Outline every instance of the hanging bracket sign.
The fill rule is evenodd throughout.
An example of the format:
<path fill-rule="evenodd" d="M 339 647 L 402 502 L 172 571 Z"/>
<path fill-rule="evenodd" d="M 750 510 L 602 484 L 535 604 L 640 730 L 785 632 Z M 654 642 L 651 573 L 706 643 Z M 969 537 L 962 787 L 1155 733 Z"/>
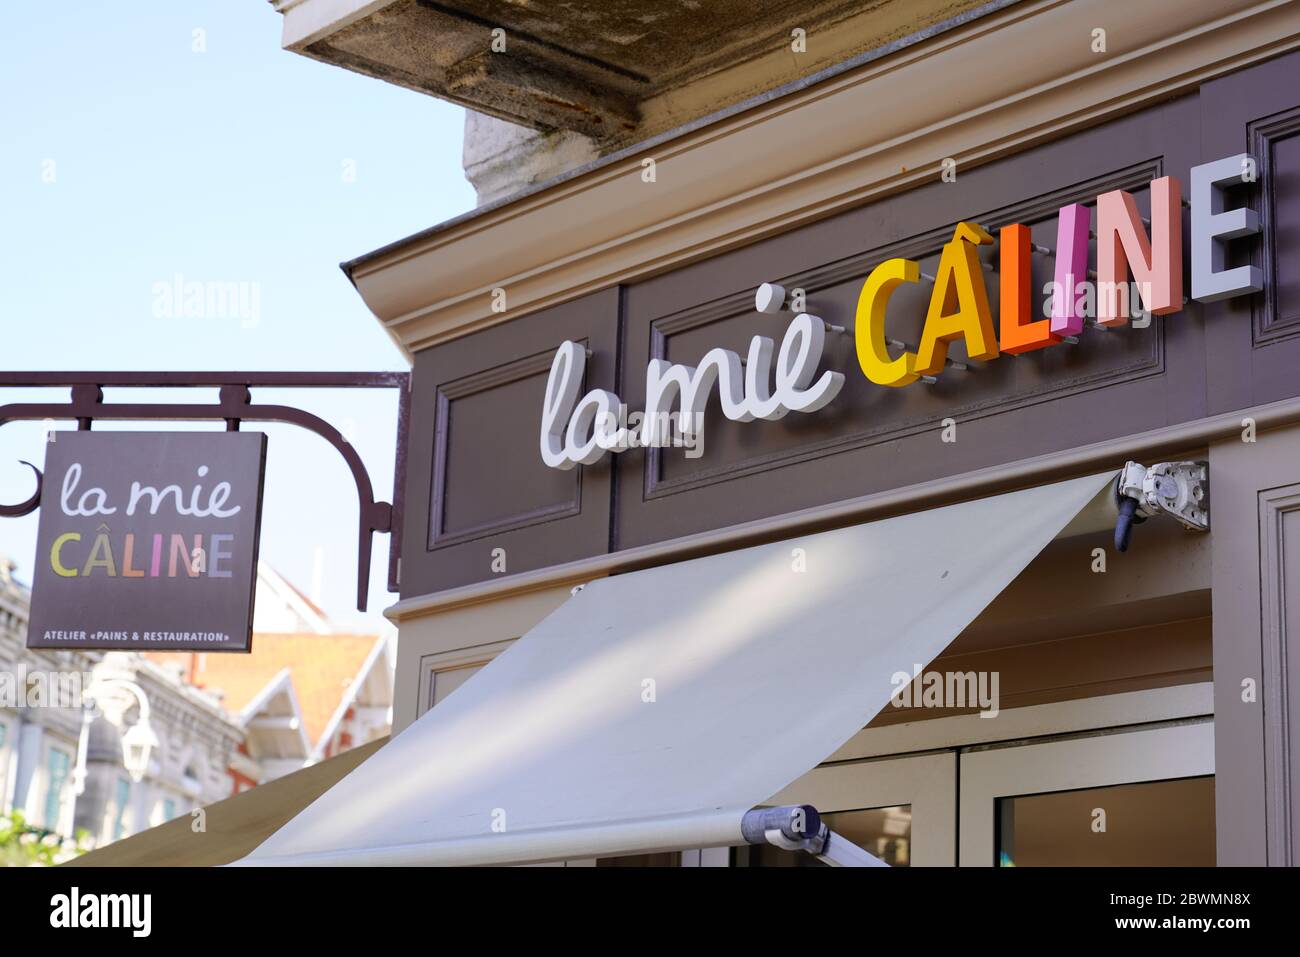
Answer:
<path fill-rule="evenodd" d="M 47 449 L 27 647 L 117 650 L 251 651 L 252 618 L 266 445 L 265 434 L 251 432 L 51 432 Z"/>

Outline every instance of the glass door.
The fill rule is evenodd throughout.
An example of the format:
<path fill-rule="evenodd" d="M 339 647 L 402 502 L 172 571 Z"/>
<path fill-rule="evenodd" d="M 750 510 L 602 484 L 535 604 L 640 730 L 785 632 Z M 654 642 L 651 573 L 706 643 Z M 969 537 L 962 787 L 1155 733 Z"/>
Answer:
<path fill-rule="evenodd" d="M 970 750 L 961 754 L 959 861 L 964 866 L 1211 866 L 1215 865 L 1213 720 L 1207 719 L 1184 724 L 1102 732 L 1062 740 Z"/>

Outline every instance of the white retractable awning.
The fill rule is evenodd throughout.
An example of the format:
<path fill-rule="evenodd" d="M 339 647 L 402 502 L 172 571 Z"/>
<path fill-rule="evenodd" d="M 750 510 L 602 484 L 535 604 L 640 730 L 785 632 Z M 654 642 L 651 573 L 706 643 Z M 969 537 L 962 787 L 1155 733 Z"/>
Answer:
<path fill-rule="evenodd" d="M 317 799 L 240 864 L 503 864 L 610 856 L 645 851 L 742 844 L 741 817 L 822 761 L 875 716 L 895 692 L 892 676 L 929 663 L 1089 504 L 1108 494 L 1111 472 L 593 581 L 446 699 Z"/>

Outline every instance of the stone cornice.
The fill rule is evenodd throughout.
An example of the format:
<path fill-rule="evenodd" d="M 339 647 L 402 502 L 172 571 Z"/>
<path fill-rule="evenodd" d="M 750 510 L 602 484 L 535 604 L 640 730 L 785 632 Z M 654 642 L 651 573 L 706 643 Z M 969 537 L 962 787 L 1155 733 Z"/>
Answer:
<path fill-rule="evenodd" d="M 945 157 L 968 168 L 1181 92 L 1252 62 L 1300 47 L 1300 5 L 1286 0 L 1223 0 L 1208 5 L 1177 0 L 1033 0 L 990 13 L 816 83 L 612 158 L 555 184 L 406 239 L 344 266 L 368 306 L 407 354 L 602 288 L 653 275 L 935 179 Z M 1093 30 L 1106 29 L 1107 53 L 1092 52 Z M 493 289 L 506 289 L 508 310 L 493 313 Z M 655 183 L 642 181 L 642 160 L 655 159 Z"/>

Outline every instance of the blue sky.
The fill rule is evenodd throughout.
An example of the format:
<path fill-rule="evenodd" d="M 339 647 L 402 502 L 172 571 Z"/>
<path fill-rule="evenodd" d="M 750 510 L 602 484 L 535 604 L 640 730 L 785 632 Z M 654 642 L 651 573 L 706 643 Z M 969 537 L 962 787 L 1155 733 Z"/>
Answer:
<path fill-rule="evenodd" d="M 0 43 L 0 234 L 0 370 L 405 370 L 406 363 L 338 268 L 338 263 L 472 208 L 473 194 L 460 169 L 463 111 L 453 105 L 281 50 L 280 18 L 264 0 L 134 0 L 108 4 L 23 4 L 8 13 Z M 378 536 L 369 617 L 355 614 L 355 492 L 340 456 L 321 440 L 293 428 L 270 426 L 261 556 L 306 590 L 318 548 L 324 557 L 323 604 L 341 623 L 372 630 L 390 597 L 382 587 L 388 537 Z M 385 499 L 391 490 L 396 403 L 389 392 L 260 392 L 253 398 L 296 404 L 321 414 L 351 436 Z M 11 423 L 0 428 L 0 501 L 17 502 L 31 494 L 32 476 L 19 459 L 43 460 L 43 426 Z M 243 309 L 196 316 L 166 305 L 162 290 L 181 283 L 241 283 Z M 0 553 L 18 561 L 17 576 L 30 582 L 37 515 L 0 520 Z M 67 392 L 4 389 L 0 401 L 59 401 Z M 150 392 L 139 401 L 175 400 L 176 393 Z M 106 394 L 109 401 L 134 397 L 120 389 Z"/>

